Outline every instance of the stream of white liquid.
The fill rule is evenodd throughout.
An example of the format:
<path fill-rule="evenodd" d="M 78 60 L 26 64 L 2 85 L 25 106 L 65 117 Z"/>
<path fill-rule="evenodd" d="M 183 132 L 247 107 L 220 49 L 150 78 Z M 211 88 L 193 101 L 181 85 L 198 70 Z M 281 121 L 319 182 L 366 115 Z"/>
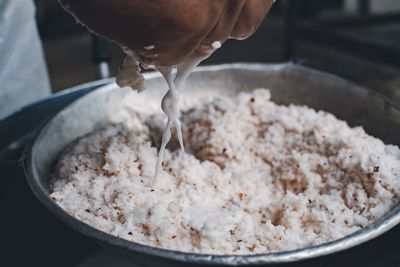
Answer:
<path fill-rule="evenodd" d="M 175 127 L 181 151 L 184 153 L 185 149 L 184 148 L 181 124 L 179 117 L 180 114 L 179 103 L 181 96 L 181 90 L 187 78 L 200 62 L 207 58 L 209 55 L 195 58 L 191 58 L 183 62 L 176 67 L 177 69 L 175 78 L 173 79 L 172 71 L 174 67 L 171 67 L 159 69 L 160 73 L 164 76 L 169 88 L 167 92 L 164 96 L 161 103 L 161 108 L 168 118 L 166 126 L 163 132 L 162 140 L 161 144 L 155 169 L 155 176 L 153 184 L 156 184 L 159 179 L 164 155 L 166 147 L 171 138 L 171 130 Z"/>

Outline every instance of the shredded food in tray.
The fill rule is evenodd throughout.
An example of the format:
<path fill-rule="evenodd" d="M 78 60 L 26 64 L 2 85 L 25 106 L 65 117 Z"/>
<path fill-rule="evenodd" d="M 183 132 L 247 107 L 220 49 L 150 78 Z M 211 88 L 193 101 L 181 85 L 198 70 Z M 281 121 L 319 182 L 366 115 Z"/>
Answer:
<path fill-rule="evenodd" d="M 142 120 L 139 127 L 130 127 L 129 123 L 113 125 L 96 131 L 78 140 L 64 150 L 55 168 L 51 198 L 69 213 L 84 222 L 105 232 L 134 242 L 167 249 L 189 252 L 219 254 L 249 254 L 288 250 L 324 243 L 343 237 L 364 227 L 379 218 L 398 202 L 400 191 L 400 149 L 392 145 L 386 145 L 380 140 L 369 135 L 360 127 L 352 128 L 346 123 L 323 111 L 317 111 L 305 106 L 279 105 L 271 101 L 269 90 L 258 89 L 250 93 L 242 93 L 235 97 L 226 97 L 200 104 L 184 112 L 181 117 L 186 153 L 181 153 L 178 140 L 172 140 L 165 152 L 163 163 L 157 183 L 153 183 L 157 153 L 165 123 L 163 116 L 155 114 Z"/>

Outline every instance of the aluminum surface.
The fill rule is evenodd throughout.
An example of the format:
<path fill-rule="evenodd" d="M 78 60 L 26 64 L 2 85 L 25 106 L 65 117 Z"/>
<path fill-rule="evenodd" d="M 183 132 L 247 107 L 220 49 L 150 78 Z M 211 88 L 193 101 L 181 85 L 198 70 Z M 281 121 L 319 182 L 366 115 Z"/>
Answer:
<path fill-rule="evenodd" d="M 40 132 L 24 161 L 25 172 L 29 183 L 36 197 L 55 215 L 74 229 L 117 251 L 133 261 L 147 266 L 159 264 L 163 266 L 191 266 L 196 264 L 219 265 L 272 265 L 280 263 L 296 263 L 297 267 L 299 261 L 331 254 L 358 245 L 384 233 L 400 222 L 400 205 L 395 207 L 383 217 L 365 228 L 341 239 L 321 245 L 290 251 L 257 255 L 239 256 L 230 255 L 220 256 L 179 252 L 150 247 L 127 241 L 105 233 L 81 222 L 65 212 L 49 198 L 48 179 L 55 161 L 63 148 L 77 138 L 86 134 L 101 126 L 111 122 L 116 122 L 120 119 L 118 115 L 123 108 L 144 114 L 159 111 L 159 104 L 166 87 L 161 75 L 149 72 L 146 76 L 146 92 L 137 95 L 126 89 L 116 89 L 115 84 L 110 84 L 79 99 L 57 114 Z M 221 95 L 231 95 L 261 87 L 270 88 L 274 102 L 285 104 L 293 103 L 307 105 L 316 109 L 322 109 L 335 114 L 338 118 L 346 120 L 351 126 L 362 125 L 368 133 L 380 138 L 387 143 L 400 145 L 400 109 L 385 98 L 371 91 L 357 86 L 338 77 L 292 64 L 269 65 L 265 64 L 230 64 L 198 68 L 190 77 L 183 92 L 184 98 L 183 104 L 189 106 L 193 103 Z"/>

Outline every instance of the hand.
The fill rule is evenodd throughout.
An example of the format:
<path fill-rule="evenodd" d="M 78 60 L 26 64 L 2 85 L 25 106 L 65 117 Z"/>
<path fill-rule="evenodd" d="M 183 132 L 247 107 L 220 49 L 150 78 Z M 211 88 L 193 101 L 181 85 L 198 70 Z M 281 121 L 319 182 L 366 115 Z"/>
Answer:
<path fill-rule="evenodd" d="M 211 44 L 215 41 L 223 42 L 229 38 L 244 39 L 254 33 L 271 7 L 274 0 L 60 0 L 64 7 L 92 31 L 133 51 L 143 60 L 158 66 L 166 66 L 175 65 L 190 57 L 208 53 L 212 50 Z"/>

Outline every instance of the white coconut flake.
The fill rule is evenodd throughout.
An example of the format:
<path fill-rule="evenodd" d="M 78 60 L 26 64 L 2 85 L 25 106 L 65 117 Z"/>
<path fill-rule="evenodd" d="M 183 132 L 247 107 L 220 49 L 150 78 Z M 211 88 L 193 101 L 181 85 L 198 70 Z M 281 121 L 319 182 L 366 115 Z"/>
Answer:
<path fill-rule="evenodd" d="M 220 48 L 221 46 L 221 42 L 219 41 L 214 41 L 211 45 L 214 50 L 216 50 Z"/>
<path fill-rule="evenodd" d="M 150 45 L 148 46 L 144 46 L 144 49 L 147 50 L 153 50 L 155 47 L 155 45 Z"/>

